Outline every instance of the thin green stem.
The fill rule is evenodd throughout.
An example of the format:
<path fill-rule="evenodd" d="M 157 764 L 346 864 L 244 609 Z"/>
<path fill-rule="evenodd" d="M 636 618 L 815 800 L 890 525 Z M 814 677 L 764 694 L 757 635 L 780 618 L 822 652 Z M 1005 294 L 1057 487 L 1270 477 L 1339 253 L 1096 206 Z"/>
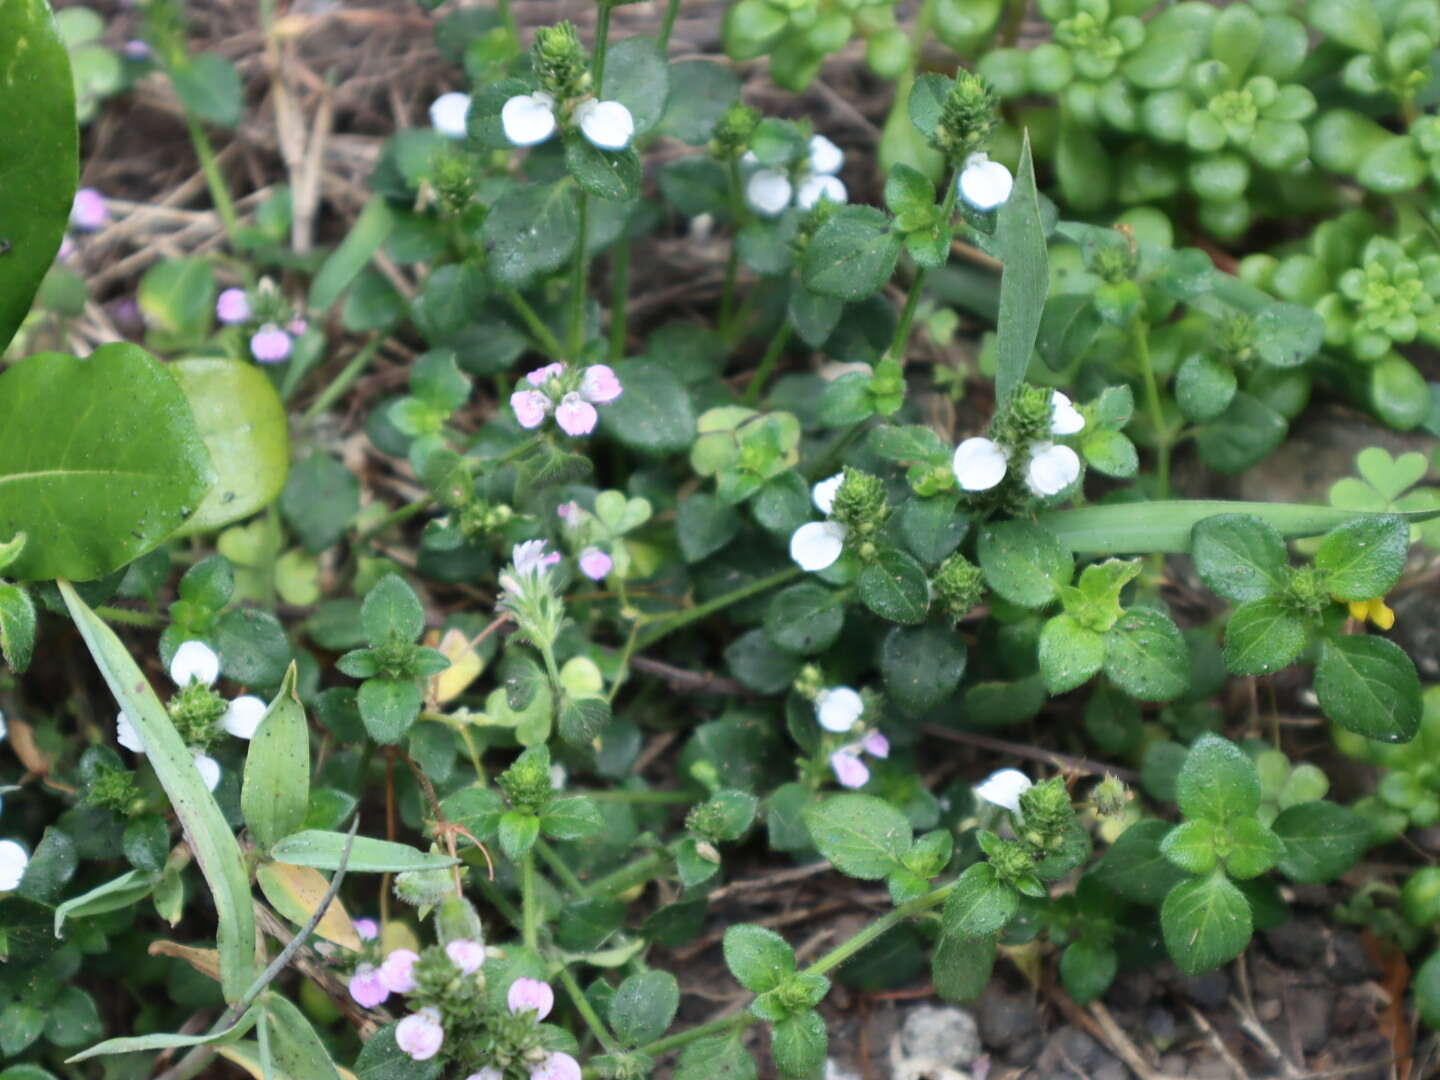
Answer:
<path fill-rule="evenodd" d="M 503 25 L 509 35 L 518 47 L 520 37 L 516 21 L 513 14 L 511 0 L 498 0 L 497 9 Z"/>
<path fill-rule="evenodd" d="M 790 581 L 804 573 L 799 567 L 791 567 L 751 582 L 719 597 L 667 617 L 659 622 L 651 631 L 640 638 L 636 649 L 644 650 L 670 634 L 725 608 Z"/>
<path fill-rule="evenodd" d="M 639 804 L 680 804 L 696 802 L 696 797 L 693 792 L 652 790 L 648 791 L 633 791 L 612 788 L 601 791 L 587 792 L 585 797 L 597 801 L 612 801 Z"/>
<path fill-rule="evenodd" d="M 748 382 L 743 397 L 744 404 L 753 406 L 759 400 L 765 386 L 775 369 L 789 341 L 792 331 L 791 321 L 787 318 L 772 339 L 758 367 Z"/>
<path fill-rule="evenodd" d="M 378 351 L 382 341 L 381 335 L 375 333 L 325 388 L 316 397 L 301 416 L 301 425 L 309 425 L 350 388 L 368 366 Z"/>
<path fill-rule="evenodd" d="M 427 494 L 390 512 L 373 524 L 367 527 L 357 535 L 356 542 L 363 542 L 391 527 L 407 520 L 426 510 L 433 503 L 433 496 Z"/>
<path fill-rule="evenodd" d="M 609 1032 L 604 1022 L 596 1012 L 568 967 L 561 967 L 559 974 L 561 980 L 577 1010 L 607 1053 L 616 1050 L 617 1044 Z"/>
<path fill-rule="evenodd" d="M 1148 323 L 1142 318 L 1137 317 L 1132 324 L 1132 336 L 1144 385 L 1147 409 L 1153 430 L 1156 454 L 1156 497 L 1161 500 L 1168 498 L 1170 465 L 1171 437 L 1167 427 L 1157 381 L 1148 344 Z"/>
<path fill-rule="evenodd" d="M 532 849 L 524 855 L 521 866 L 522 876 L 522 935 L 525 946 L 531 949 L 538 949 L 540 915 L 535 876 L 535 857 Z"/>
<path fill-rule="evenodd" d="M 618 666 L 607 697 L 612 706 L 621 688 L 628 677 L 630 661 L 636 649 L 642 623 L 637 620 L 632 625 L 620 657 Z"/>
<path fill-rule="evenodd" d="M 96 608 L 96 614 L 108 622 L 145 628 L 156 628 L 165 626 L 170 621 L 163 616 L 119 607 L 101 605 Z"/>
<path fill-rule="evenodd" d="M 569 891 L 578 896 L 584 894 L 586 887 L 549 843 L 544 838 L 538 838 L 535 842 L 535 850 L 546 864 L 561 880 Z"/>
<path fill-rule="evenodd" d="M 651 880 L 659 870 L 670 862 L 671 856 L 668 850 L 655 850 L 628 865 L 594 881 L 585 891 L 586 898 L 617 895 Z"/>
<path fill-rule="evenodd" d="M 650 1057 L 654 1057 L 703 1038 L 719 1035 L 747 1026 L 757 1018 L 749 1012 L 744 1012 L 734 1016 L 704 1024 L 656 1041 L 643 1047 L 640 1052 Z"/>
<path fill-rule="evenodd" d="M 661 51 L 664 52 L 668 47 L 680 4 L 680 0 L 668 0 L 658 39 Z"/>
<path fill-rule="evenodd" d="M 542 350 L 554 360 L 564 360 L 567 354 L 564 346 L 519 292 L 513 289 L 506 289 L 503 294 L 508 302 L 525 324 L 528 331 Z"/>
<path fill-rule="evenodd" d="M 573 361 L 578 361 L 584 342 L 584 329 L 587 288 L 588 193 L 582 188 L 578 193 L 577 205 L 578 213 L 578 227 L 574 259 L 571 276 L 571 288 L 568 333 L 568 357 Z"/>
<path fill-rule="evenodd" d="M 216 153 L 200 121 L 187 111 L 186 119 L 189 135 L 214 206 L 232 246 L 235 247 L 239 226 L 237 211 L 225 179 L 219 168 Z"/>
<path fill-rule="evenodd" d="M 615 245 L 611 258 L 611 270 L 612 288 L 609 333 L 609 359 L 612 364 L 624 358 L 628 331 L 628 307 L 629 285 L 630 243 L 628 237 L 622 237 Z"/>
<path fill-rule="evenodd" d="M 597 93 L 603 94 L 604 78 L 612 5 L 608 0 L 600 0 L 596 26 L 595 45 L 591 68 L 594 87 Z"/>

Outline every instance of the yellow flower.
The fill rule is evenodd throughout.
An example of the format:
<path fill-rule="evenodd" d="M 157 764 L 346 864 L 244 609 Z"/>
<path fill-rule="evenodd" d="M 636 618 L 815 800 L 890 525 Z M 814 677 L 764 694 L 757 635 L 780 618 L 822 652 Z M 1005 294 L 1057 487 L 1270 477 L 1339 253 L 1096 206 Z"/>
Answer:
<path fill-rule="evenodd" d="M 1389 631 L 1394 626 L 1396 619 L 1395 613 L 1385 602 L 1383 597 L 1375 597 L 1368 600 L 1348 602 L 1348 607 L 1351 617 L 1361 622 L 1368 620 L 1382 631 Z"/>

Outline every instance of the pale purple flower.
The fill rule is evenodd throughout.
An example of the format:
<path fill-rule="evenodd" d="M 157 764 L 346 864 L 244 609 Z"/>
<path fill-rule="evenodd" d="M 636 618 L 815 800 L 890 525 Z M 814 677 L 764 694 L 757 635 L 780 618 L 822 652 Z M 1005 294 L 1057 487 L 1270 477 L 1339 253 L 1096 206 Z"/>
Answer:
<path fill-rule="evenodd" d="M 551 1053 L 542 1061 L 531 1069 L 530 1080 L 582 1080 L 582 1070 L 577 1060 L 568 1054 L 556 1051 Z"/>
<path fill-rule="evenodd" d="M 558 362 L 553 362 L 539 368 L 532 370 L 525 375 L 525 380 L 533 387 L 542 387 L 552 379 L 562 376 L 566 368 L 565 364 Z"/>
<path fill-rule="evenodd" d="M 62 238 L 56 257 L 58 261 L 63 262 L 69 259 L 74 253 L 76 245 L 72 237 L 66 234 Z"/>
<path fill-rule="evenodd" d="M 445 947 L 446 954 L 454 965 L 464 974 L 469 975 L 480 969 L 485 960 L 485 949 L 483 943 L 469 939 L 460 939 L 448 943 Z"/>
<path fill-rule="evenodd" d="M 364 917 L 353 920 L 353 926 L 357 935 L 364 941 L 376 940 L 379 936 L 380 928 L 376 920 Z"/>
<path fill-rule="evenodd" d="M 518 1014 L 527 1010 L 534 1011 L 536 1021 L 543 1020 L 551 1012 L 554 1002 L 554 994 L 552 989 L 546 982 L 522 976 L 512 983 L 507 994 L 507 1005 L 511 1014 Z"/>
<path fill-rule="evenodd" d="M 888 758 L 890 750 L 889 740 L 885 735 L 877 730 L 869 733 L 862 740 L 860 745 L 864 751 L 874 757 L 882 759 Z"/>
<path fill-rule="evenodd" d="M 374 1008 L 387 1000 L 391 992 L 379 970 L 372 964 L 361 964 L 350 980 L 348 991 L 353 1000 L 363 1008 Z"/>
<path fill-rule="evenodd" d="M 88 232 L 99 230 L 107 223 L 109 217 L 108 208 L 102 194 L 93 188 L 83 188 L 76 191 L 70 215 L 70 225 L 77 230 Z"/>
<path fill-rule="evenodd" d="M 556 511 L 557 515 L 567 526 L 574 527 L 581 519 L 581 509 L 577 501 L 571 500 L 558 506 Z"/>
<path fill-rule="evenodd" d="M 597 404 L 608 403 L 621 396 L 623 389 L 619 380 L 611 367 L 603 364 L 596 364 L 586 368 L 583 375 L 580 391 L 585 400 Z"/>
<path fill-rule="evenodd" d="M 220 293 L 216 302 L 216 315 L 221 324 L 232 325 L 246 322 L 251 318 L 252 310 L 248 295 L 243 288 L 227 288 Z"/>
<path fill-rule="evenodd" d="M 829 760 L 838 781 L 841 785 L 851 789 L 862 787 L 868 782 L 870 774 L 868 767 L 863 763 L 858 755 L 849 749 L 841 749 L 832 753 Z"/>
<path fill-rule="evenodd" d="M 572 392 L 565 395 L 556 409 L 556 421 L 565 433 L 573 437 L 588 435 L 594 428 L 598 419 L 598 415 L 593 405 L 583 399 L 580 394 Z"/>
<path fill-rule="evenodd" d="M 531 389 L 517 391 L 511 394 L 510 403 L 520 427 L 532 429 L 542 424 L 551 407 L 551 400 L 540 391 Z"/>
<path fill-rule="evenodd" d="M 444 1034 L 438 1009 L 434 1007 L 427 1007 L 406 1017 L 396 1026 L 395 1037 L 397 1046 L 415 1061 L 425 1061 L 435 1056 L 443 1042 Z"/>
<path fill-rule="evenodd" d="M 126 58 L 137 61 L 145 61 L 151 59 L 153 54 L 149 45 L 142 40 L 132 39 L 123 46 L 122 51 Z"/>
<path fill-rule="evenodd" d="M 388 954 L 378 970 L 386 986 L 392 993 L 405 994 L 413 992 L 417 985 L 414 976 L 413 969 L 419 958 L 417 953 L 408 949 L 395 949 Z"/>
<path fill-rule="evenodd" d="M 464 1080 L 504 1080 L 504 1076 L 501 1071 L 493 1066 L 486 1066 L 479 1071 L 471 1074 Z"/>
<path fill-rule="evenodd" d="M 613 567 L 613 560 L 609 554 L 597 547 L 591 546 L 584 549 L 579 556 L 579 566 L 582 573 L 587 577 L 597 582 L 606 579 Z"/>
<path fill-rule="evenodd" d="M 513 548 L 512 559 L 517 573 L 524 575 L 537 575 L 560 561 L 561 557 L 559 553 L 546 551 L 546 540 L 531 540 L 520 543 Z"/>
<path fill-rule="evenodd" d="M 284 330 L 272 323 L 266 323 L 250 338 L 250 350 L 254 358 L 260 363 L 280 363 L 288 359 L 291 353 L 292 343 L 290 335 Z"/>
<path fill-rule="evenodd" d="M 288 332 L 294 337 L 299 337 L 308 331 L 308 321 L 302 316 L 294 316 L 287 325 Z"/>

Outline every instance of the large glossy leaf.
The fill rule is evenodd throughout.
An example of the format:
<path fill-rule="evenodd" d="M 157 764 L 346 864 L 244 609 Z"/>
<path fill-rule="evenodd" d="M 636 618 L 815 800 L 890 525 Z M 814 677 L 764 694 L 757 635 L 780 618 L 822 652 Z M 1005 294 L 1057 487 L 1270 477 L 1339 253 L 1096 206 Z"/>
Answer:
<path fill-rule="evenodd" d="M 197 357 L 166 365 L 184 392 L 217 477 L 197 509 L 180 530 L 182 535 L 216 529 L 250 516 L 278 498 L 284 487 L 289 463 L 288 427 L 285 409 L 269 378 L 255 365 L 220 357 Z"/>
<path fill-rule="evenodd" d="M 1190 549 L 1191 531 L 1197 523 L 1211 516 L 1226 514 L 1250 514 L 1266 522 L 1287 538 L 1317 536 L 1341 524 L 1371 515 L 1346 509 L 1298 504 L 1211 500 L 1181 500 L 1164 502 L 1097 505 L 1042 514 L 1038 520 L 1075 554 L 1110 554 L 1187 553 Z M 1398 514 L 1412 523 L 1440 516 L 1440 509 Z"/>
<path fill-rule="evenodd" d="M 6 574 L 22 579 L 92 580 L 111 572 L 162 543 L 199 505 L 215 479 L 209 457 L 180 384 L 155 360 L 135 345 L 119 343 L 104 346 L 85 359 L 52 352 L 29 357 L 0 374 L 0 540 L 26 531 L 29 542 Z"/>
<path fill-rule="evenodd" d="M 235 1002 L 246 992 L 255 977 L 255 923 L 248 879 L 238 843 L 196 767 L 193 756 L 174 727 L 165 708 L 116 634 L 95 614 L 67 581 L 58 583 L 68 609 L 114 697 L 130 719 L 145 748 L 148 761 L 169 798 L 186 838 L 209 888 L 218 920 L 217 943 L 221 963 L 222 987 L 226 1001 Z"/>
<path fill-rule="evenodd" d="M 67 224 L 76 185 L 78 152 L 73 83 L 68 55 L 45 0 L 8 0 L 0 6 L 0 145 L 0 354 L 4 351 L 26 312 L 60 245 Z"/>

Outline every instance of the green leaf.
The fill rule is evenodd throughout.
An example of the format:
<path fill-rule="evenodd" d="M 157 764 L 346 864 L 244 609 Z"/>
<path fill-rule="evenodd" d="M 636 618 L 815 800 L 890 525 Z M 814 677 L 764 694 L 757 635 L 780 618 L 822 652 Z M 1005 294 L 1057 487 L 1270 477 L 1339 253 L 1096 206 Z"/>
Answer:
<path fill-rule="evenodd" d="M 162 261 L 151 266 L 142 277 L 136 297 L 147 325 L 146 343 L 161 351 L 177 351 L 199 346 L 213 327 L 217 286 L 212 266 L 208 260 L 197 256 Z"/>
<path fill-rule="evenodd" d="M 686 60 L 672 63 L 669 69 L 670 91 L 664 114 L 659 123 L 659 131 L 694 146 L 704 145 L 711 137 L 716 125 L 730 105 L 739 99 L 739 77 L 727 65 L 709 60 Z"/>
<path fill-rule="evenodd" d="M 497 833 L 501 849 L 509 859 L 517 862 L 530 852 L 539 834 L 539 819 L 536 815 L 509 810 L 500 817 Z"/>
<path fill-rule="evenodd" d="M 1131 696 L 1145 701 L 1169 701 L 1183 694 L 1189 688 L 1190 672 L 1189 650 L 1178 629 L 1166 613 L 1147 608 L 1133 608 L 1126 611 L 1105 636 L 1105 674 L 1118 686 Z"/>
<path fill-rule="evenodd" d="M 1214 969 L 1239 955 L 1248 943 L 1253 929 L 1250 905 L 1238 888 L 1219 873 L 1211 876 L 1193 879 L 1176 886 L 1166 898 L 1161 910 L 1161 922 L 1166 946 L 1177 967 L 1188 974 L 1197 975 Z"/>
<path fill-rule="evenodd" d="M 576 840 L 598 835 L 604 831 L 605 821 L 598 806 L 592 799 L 581 796 L 556 799 L 549 804 L 540 818 L 540 830 L 549 838 L 559 840 Z"/>
<path fill-rule="evenodd" d="M 1193 528 L 1206 518 L 1227 514 L 1251 514 L 1270 525 L 1286 538 L 1314 537 L 1367 513 L 1339 508 L 1282 503 L 1259 503 L 1219 500 L 1180 500 L 1172 501 L 1089 506 L 1039 514 L 1037 519 L 1066 549 L 1077 554 L 1110 554 L 1189 553 Z M 1424 510 L 1397 515 L 1411 523 L 1425 522 L 1440 515 L 1440 510 Z"/>
<path fill-rule="evenodd" d="M 910 715 L 920 715 L 939 705 L 954 693 L 965 671 L 967 652 L 963 638 L 951 628 L 932 623 L 912 628 L 894 627 L 885 637 L 880 650 L 879 664 L 888 699 Z"/>
<path fill-rule="evenodd" d="M 1221 415 L 1229 406 L 1237 388 L 1237 380 L 1234 371 L 1221 360 L 1211 354 L 1196 354 L 1187 358 L 1181 365 L 1175 380 L 1175 392 L 1176 402 L 1187 419 L 1196 423 L 1208 422 Z"/>
<path fill-rule="evenodd" d="M 1285 847 L 1280 837 L 1255 817 L 1243 817 L 1232 822 L 1228 831 L 1228 842 L 1225 846 L 1224 861 L 1226 873 L 1234 880 L 1247 880 L 1257 877 L 1277 865 L 1285 854 Z"/>
<path fill-rule="evenodd" d="M 725 933 L 723 940 L 723 953 L 728 968 L 743 987 L 757 994 L 765 993 L 778 987 L 795 973 L 795 959 L 793 950 L 778 933 L 755 925 L 741 924 L 731 926 Z"/>
<path fill-rule="evenodd" d="M 625 360 L 614 365 L 615 372 L 626 390 L 621 397 L 601 408 L 601 425 L 609 435 L 628 448 L 650 455 L 674 453 L 688 449 L 696 437 L 697 421 L 690 395 L 681 381 L 669 368 L 648 360 Z"/>
<path fill-rule="evenodd" d="M 789 1016 L 774 1025 L 772 1035 L 772 1055 L 778 1070 L 784 1076 L 804 1077 L 817 1073 L 825 1063 L 828 1040 L 825 1023 L 819 1014 L 811 1008 L 795 1015 Z"/>
<path fill-rule="evenodd" d="M 1052 694 L 1064 693 L 1086 683 L 1103 666 L 1106 650 L 1106 636 L 1082 625 L 1071 614 L 1063 613 L 1048 620 L 1042 629 L 1038 644 L 1038 662 L 1048 691 Z"/>
<path fill-rule="evenodd" d="M 1241 605 L 1231 616 L 1226 627 L 1224 647 L 1224 663 L 1231 673 L 1245 676 L 1271 674 L 1293 664 L 1309 641 L 1309 632 L 1303 619 L 1293 613 L 1282 599 L 1271 597 L 1263 597 Z"/>
<path fill-rule="evenodd" d="M 16 1058 L 44 1034 L 47 1015 L 44 1009 L 21 1001 L 12 1001 L 0 1014 L 0 1052 L 8 1058 Z M 46 1077 L 54 1077 L 47 1073 Z"/>
<path fill-rule="evenodd" d="M 323 870 L 339 869 L 347 842 L 351 843 L 346 872 L 392 873 L 443 868 L 454 865 L 456 860 L 448 856 L 422 852 L 408 845 L 356 835 L 352 840 L 348 833 L 318 830 L 305 830 L 287 836 L 273 847 L 270 854 L 276 861 Z"/>
<path fill-rule="evenodd" d="M 309 735 L 304 712 L 296 690 L 297 669 L 292 662 L 278 694 L 269 706 L 251 740 L 247 751 L 241 795 L 241 808 L 249 831 L 262 852 L 302 827 L 309 803 L 310 759 Z"/>
<path fill-rule="evenodd" d="M 601 99 L 618 101 L 628 109 L 634 122 L 636 137 L 648 134 L 665 114 L 669 95 L 671 70 L 659 44 L 650 37 L 636 36 L 619 40 L 610 45 L 606 60 Z"/>
<path fill-rule="evenodd" d="M 311 281 L 308 297 L 308 308 L 314 312 L 327 311 L 341 296 L 386 242 L 395 223 L 395 219 L 386 200 L 376 195 L 366 204 L 340 244 L 327 257 Z"/>
<path fill-rule="evenodd" d="M 76 186 L 78 151 L 74 85 L 67 50 L 59 36 L 49 5 L 41 0 L 15 0 L 0 7 L 0 114 L 7 119 L 0 126 L 0 160 L 5 163 L 3 195 L 0 199 L 0 237 L 5 240 L 6 253 L 0 257 L 0 354 L 4 351 L 28 311 L 38 288 L 53 264 L 69 219 Z"/>
<path fill-rule="evenodd" d="M 618 987 L 609 1007 L 609 1017 L 614 1033 L 624 1044 L 634 1046 L 649 1043 L 661 1037 L 673 1021 L 679 1005 L 680 993 L 676 978 L 667 971 L 649 971 L 628 976 Z"/>
<path fill-rule="evenodd" d="M 198 357 L 179 360 L 165 366 L 181 386 L 216 475 L 202 502 L 177 533 L 183 536 L 214 530 L 255 514 L 279 497 L 286 481 L 289 459 L 288 421 L 285 409 L 272 383 L 259 366 L 226 358 Z"/>
<path fill-rule="evenodd" d="M 674 1075 L 674 1080 L 756 1080 L 758 1072 L 754 1059 L 742 1044 L 739 1032 L 698 1039 L 682 1051 Z"/>
<path fill-rule="evenodd" d="M 307 550 L 315 554 L 325 551 L 342 537 L 360 509 L 359 483 L 355 475 L 336 458 L 322 452 L 313 452 L 295 464 L 290 471 L 280 502 L 280 508 L 287 524 Z"/>
<path fill-rule="evenodd" d="M 248 1010 L 231 1026 L 218 1032 L 191 1035 L 163 1033 L 116 1038 L 104 1041 L 66 1059 L 68 1065 L 96 1057 L 138 1052 L 172 1050 L 207 1045 L 222 1045 L 240 1038 L 254 1026 L 258 1009 L 254 1007 Z"/>
<path fill-rule="evenodd" d="M 1332 881 L 1352 867 L 1371 845 L 1372 825 L 1358 813 L 1333 802 L 1317 800 L 1288 807 L 1277 816 L 1271 827 L 1284 845 L 1284 853 L 1278 863 L 1280 871 L 1294 881 L 1307 884 Z"/>
<path fill-rule="evenodd" d="M 978 537 L 978 559 L 988 584 L 1004 599 L 1026 608 L 1042 608 L 1055 600 L 1061 587 L 1070 582 L 1074 567 L 1073 560 L 1061 541 L 1047 526 L 1024 518 L 984 525 Z"/>
<path fill-rule="evenodd" d="M 1288 430 L 1288 420 L 1273 408 L 1244 391 L 1237 391 L 1227 409 L 1213 421 L 1198 428 L 1195 437 L 1196 446 L 1204 463 L 1215 471 L 1230 475 L 1241 473 L 1269 455 L 1283 440 Z"/>
<path fill-rule="evenodd" d="M 1310 0 L 1306 9 L 1306 16 L 1312 28 L 1352 50 L 1362 53 L 1374 53 L 1379 51 L 1384 42 L 1383 28 L 1375 4 L 1368 0 Z"/>
<path fill-rule="evenodd" d="M 996 955 L 996 939 L 993 935 L 977 939 L 942 933 L 932 955 L 932 979 L 936 994 L 946 1001 L 967 1003 L 978 999 L 990 980 Z"/>
<path fill-rule="evenodd" d="M 579 230 L 578 216 L 573 188 L 569 182 L 563 180 L 555 183 L 527 185 L 500 197 L 492 206 L 484 224 L 485 239 L 491 250 L 490 269 L 500 284 L 514 288 L 527 285 L 540 276 L 558 269 L 566 263 L 574 249 Z"/>
<path fill-rule="evenodd" d="M 798 655 L 812 655 L 823 652 L 831 646 L 839 636 L 844 620 L 844 595 L 812 582 L 803 582 L 776 593 L 767 605 L 764 622 L 766 635 L 779 648 Z"/>
<path fill-rule="evenodd" d="M 1223 514 L 1203 519 L 1194 526 L 1190 550 L 1198 573 L 1207 586 L 1220 595 L 1236 603 L 1243 603 L 1280 592 L 1284 587 L 1288 560 L 1284 541 L 1273 525 L 1252 514 Z"/>
<path fill-rule="evenodd" d="M 375 677 L 366 680 L 360 687 L 357 699 L 361 717 L 370 738 L 383 745 L 396 745 L 402 740 L 419 714 L 423 704 L 422 695 L 413 679 L 395 679 Z"/>
<path fill-rule="evenodd" d="M 1061 978 L 1066 991 L 1077 1004 L 1082 1006 L 1099 997 L 1109 988 L 1118 970 L 1118 959 L 1114 949 L 1108 945 L 1082 938 L 1071 942 L 1062 953 L 1059 966 Z"/>
<path fill-rule="evenodd" d="M 1222 822 L 1238 817 L 1253 816 L 1259 808 L 1261 796 L 1259 776 L 1252 759 L 1234 743 L 1217 736 L 1206 734 L 1194 743 L 1186 756 L 1177 779 L 1176 802 L 1185 818 Z"/>
<path fill-rule="evenodd" d="M 300 1009 L 287 998 L 275 992 L 267 992 L 262 999 L 268 1025 L 270 1053 L 278 1075 L 309 1080 L 339 1080 L 340 1074 L 331 1059 L 330 1054 Z"/>
<path fill-rule="evenodd" d="M 901 238 L 891 228 L 889 219 L 879 210 L 866 206 L 844 206 L 834 212 L 816 232 L 805 249 L 802 266 L 802 275 L 805 286 L 813 292 L 847 301 L 860 300 L 880 292 L 891 279 L 902 244 Z"/>
<path fill-rule="evenodd" d="M 14 672 L 21 673 L 28 667 L 32 653 L 36 630 L 36 612 L 28 591 L 18 585 L 0 584 L 0 653 Z"/>
<path fill-rule="evenodd" d="M 158 876 L 152 872 L 137 869 L 129 871 L 82 894 L 62 902 L 54 909 L 54 935 L 61 938 L 64 925 L 71 918 L 80 918 L 129 908 L 150 894 L 157 884 Z"/>
<path fill-rule="evenodd" d="M 638 194 L 642 177 L 642 171 L 638 154 L 632 147 L 617 152 L 597 147 L 577 131 L 564 137 L 565 165 L 570 174 L 585 191 L 601 199 L 616 201 L 632 199 Z"/>
<path fill-rule="evenodd" d="M 1415 997 L 1416 1008 L 1422 1020 L 1432 1029 L 1440 1029 L 1440 950 L 1429 956 L 1421 965 L 1412 978 L 1411 984 Z"/>
<path fill-rule="evenodd" d="M 373 646 L 378 647 L 392 640 L 414 642 L 424 630 L 424 610 L 414 592 L 401 576 L 391 572 L 374 585 L 365 596 L 361 613 L 367 638 Z"/>
<path fill-rule="evenodd" d="M 1184 822 L 1169 831 L 1161 841 L 1160 850 L 1173 865 L 1189 874 L 1206 874 L 1211 872 L 1219 863 L 1217 833 L 1223 828 L 1210 821 L 1201 820 Z"/>
<path fill-rule="evenodd" d="M 215 480 L 208 455 L 179 385 L 160 364 L 136 346 L 120 343 L 100 347 L 86 360 L 55 353 L 33 355 L 0 373 L 0 535 L 8 539 L 23 530 L 29 542 L 5 573 L 14 578 L 90 580 L 104 576 L 157 546 L 192 513 Z"/>
<path fill-rule="evenodd" d="M 676 518 L 676 539 L 687 564 L 699 562 L 720 550 L 733 539 L 740 529 L 741 520 L 737 511 L 710 493 L 698 492 L 681 501 Z"/>
<path fill-rule="evenodd" d="M 227 1001 L 233 1002 L 246 992 L 254 978 L 255 926 L 249 881 L 235 836 L 195 766 L 193 756 L 176 731 L 164 707 L 123 644 L 111 629 L 90 609 L 67 581 L 58 584 L 74 621 L 114 697 L 130 719 L 146 750 L 146 759 L 169 798 L 186 839 L 208 885 L 218 919 L 217 938 L 223 991 Z"/>
<path fill-rule="evenodd" d="M 1418 731 L 1422 710 L 1421 686 L 1413 662 L 1397 644 L 1377 636 L 1361 635 L 1342 637 L 1324 641 L 1314 677 L 1314 689 L 1325 715 L 1346 729 L 1366 737 L 1387 742 L 1406 742 Z"/>
<path fill-rule="evenodd" d="M 956 887 L 945 903 L 941 918 L 944 938 L 982 939 L 998 932 L 1016 915 L 1019 903 L 1019 893 L 1010 885 L 999 880 L 993 866 L 987 862 L 979 862 L 968 867 L 957 880 Z"/>
<path fill-rule="evenodd" d="M 929 581 L 924 569 L 912 556 L 896 549 L 884 549 L 862 570 L 857 583 L 857 593 L 864 604 L 876 614 L 894 623 L 917 624 L 923 621 L 929 606 Z"/>
<path fill-rule="evenodd" d="M 880 880 L 899 867 L 914 838 L 909 820 L 891 804 L 872 796 L 859 794 L 841 794 L 806 806 L 804 819 L 816 848 L 844 874 L 864 880 Z"/>
<path fill-rule="evenodd" d="M 206 52 L 185 58 L 170 71 L 172 83 L 184 109 L 201 119 L 222 127 L 235 127 L 241 119 L 244 104 L 242 83 L 238 70 L 225 58 L 215 53 Z"/>
<path fill-rule="evenodd" d="M 1027 129 L 1023 134 L 1019 164 L 1011 196 L 996 214 L 996 247 L 1004 267 L 1001 281 L 997 341 L 996 401 L 1004 406 L 1024 379 L 1038 334 L 1049 286 L 1048 260 L 1044 226 L 1041 216 Z"/>
<path fill-rule="evenodd" d="M 607 699 L 599 697 L 576 697 L 566 694 L 562 700 L 558 721 L 559 734 L 564 741 L 575 747 L 593 749 L 597 739 L 610 724 L 611 712 Z"/>
<path fill-rule="evenodd" d="M 1403 571 L 1410 544 L 1409 525 L 1396 515 L 1378 515 L 1356 520 L 1337 527 L 1324 538 L 1315 556 L 1315 566 L 1326 573 L 1326 589 L 1340 601 L 1359 601 L 1381 596 L 1390 589 Z"/>
<path fill-rule="evenodd" d="M 357 1080 L 438 1080 L 445 1068 L 445 1061 L 433 1058 L 423 1062 L 417 1062 L 398 1046 L 395 1035 L 398 1022 L 383 1027 L 365 1043 L 356 1061 L 354 1069 Z"/>

